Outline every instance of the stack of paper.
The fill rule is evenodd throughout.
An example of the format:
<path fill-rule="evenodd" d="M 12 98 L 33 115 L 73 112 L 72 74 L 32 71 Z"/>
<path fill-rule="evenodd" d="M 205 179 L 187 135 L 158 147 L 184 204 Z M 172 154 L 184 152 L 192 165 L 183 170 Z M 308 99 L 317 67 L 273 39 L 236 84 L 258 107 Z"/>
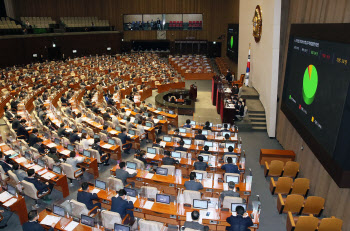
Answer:
<path fill-rule="evenodd" d="M 27 158 L 21 157 L 19 158 L 18 158 L 15 160 L 17 163 L 21 163 L 27 160 L 25 159 Z"/>
<path fill-rule="evenodd" d="M 79 223 L 74 221 L 71 221 L 64 229 L 64 230 L 69 231 L 70 231 L 74 230 Z"/>
<path fill-rule="evenodd" d="M 144 204 L 143 208 L 146 209 L 151 210 L 154 203 L 155 202 L 149 201 L 148 201 Z"/>
<path fill-rule="evenodd" d="M 156 125 L 159 121 L 159 119 L 153 119 L 153 120 Z"/>
<path fill-rule="evenodd" d="M 70 153 L 70 151 L 69 150 L 66 150 L 59 152 L 64 155 L 69 155 Z"/>
<path fill-rule="evenodd" d="M 45 173 L 49 171 L 46 169 L 41 170 L 43 171 L 38 172 L 39 175 L 43 175 Z"/>
<path fill-rule="evenodd" d="M 155 158 L 156 154 L 146 153 L 146 158 L 151 159 Z"/>
<path fill-rule="evenodd" d="M 204 182 L 203 187 L 207 188 L 211 188 L 212 186 L 212 181 L 210 180 L 204 180 Z"/>
<path fill-rule="evenodd" d="M 130 202 L 131 200 L 134 204 L 137 199 L 136 197 L 130 197 Z"/>
<path fill-rule="evenodd" d="M 57 145 L 55 143 L 51 143 L 47 145 L 47 147 L 52 148 L 52 147 L 56 147 Z"/>
<path fill-rule="evenodd" d="M 96 193 L 97 194 L 100 190 L 101 189 L 95 188 L 91 191 L 92 194 Z"/>
<path fill-rule="evenodd" d="M 29 168 L 35 164 L 32 163 L 30 163 L 24 166 L 25 168 Z"/>
<path fill-rule="evenodd" d="M 42 177 L 48 180 L 49 180 L 56 176 L 55 174 L 48 172 L 46 173 L 42 176 Z"/>
<path fill-rule="evenodd" d="M 164 148 L 166 146 L 166 142 L 165 141 L 161 141 L 160 144 L 160 146 Z"/>
<path fill-rule="evenodd" d="M 9 150 L 5 152 L 3 152 L 7 155 L 12 155 L 17 153 L 13 150 Z"/>
<path fill-rule="evenodd" d="M 130 174 L 138 173 L 137 172 L 137 170 L 126 168 L 126 171 Z"/>
<path fill-rule="evenodd" d="M 155 175 L 151 173 L 146 173 L 148 174 L 144 177 L 147 179 L 153 179 L 151 178 Z"/>
<path fill-rule="evenodd" d="M 3 204 L 5 207 L 9 207 L 17 201 L 17 198 L 13 198 L 7 201 L 7 202 Z"/>
<path fill-rule="evenodd" d="M 0 196 L 0 200 L 2 203 L 6 201 L 12 197 L 13 197 L 11 194 L 6 191 L 5 191 L 1 193 Z"/>
<path fill-rule="evenodd" d="M 112 130 L 108 132 L 112 134 L 117 134 L 117 131 L 113 130 Z"/>
<path fill-rule="evenodd" d="M 37 172 L 43 169 L 42 167 L 38 165 L 35 165 L 33 166 L 29 169 L 34 169 L 35 171 L 36 172 Z"/>
<path fill-rule="evenodd" d="M 114 145 L 108 144 L 104 144 L 102 147 L 106 149 L 108 149 L 112 147 Z"/>
<path fill-rule="evenodd" d="M 50 215 L 47 215 L 40 223 L 40 224 L 50 226 L 53 224 L 57 224 L 60 221 L 61 217 L 54 216 Z"/>

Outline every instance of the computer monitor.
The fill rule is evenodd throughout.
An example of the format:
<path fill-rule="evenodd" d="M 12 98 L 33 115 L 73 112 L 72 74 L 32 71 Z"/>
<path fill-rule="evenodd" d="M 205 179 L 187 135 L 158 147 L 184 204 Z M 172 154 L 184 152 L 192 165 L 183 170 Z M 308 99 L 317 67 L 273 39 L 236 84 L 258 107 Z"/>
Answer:
<path fill-rule="evenodd" d="M 175 158 L 181 158 L 181 153 L 179 152 L 172 151 L 171 154 L 172 157 Z"/>
<path fill-rule="evenodd" d="M 236 211 L 236 207 L 238 206 L 242 206 L 246 212 L 246 209 L 247 205 L 242 203 L 231 203 L 231 212 L 235 212 Z"/>
<path fill-rule="evenodd" d="M 62 171 L 61 167 L 57 166 L 58 165 L 53 165 L 53 172 L 60 175 L 61 173 L 62 175 Z"/>
<path fill-rule="evenodd" d="M 120 126 L 116 126 L 115 129 L 117 131 L 121 131 L 121 127 Z"/>
<path fill-rule="evenodd" d="M 127 168 L 136 170 L 137 168 L 137 164 L 136 163 L 127 161 L 126 164 L 126 166 Z"/>
<path fill-rule="evenodd" d="M 137 114 L 138 110 L 137 108 L 136 108 L 134 108 L 134 112 L 136 112 Z"/>
<path fill-rule="evenodd" d="M 51 138 L 50 137 L 50 134 L 48 133 L 44 133 L 44 137 L 47 139 Z"/>
<path fill-rule="evenodd" d="M 125 120 L 127 120 L 128 117 L 126 115 L 122 118 Z"/>
<path fill-rule="evenodd" d="M 196 125 L 196 121 L 192 121 L 191 120 L 190 125 Z"/>
<path fill-rule="evenodd" d="M 134 136 L 135 134 L 135 130 L 130 129 L 128 132 L 129 134 Z"/>
<path fill-rule="evenodd" d="M 83 151 L 83 155 L 86 157 L 90 158 L 91 156 L 91 155 L 90 151 L 84 150 Z"/>
<path fill-rule="evenodd" d="M 182 133 L 186 133 L 186 128 L 179 128 L 179 132 Z"/>
<path fill-rule="evenodd" d="M 74 146 L 70 144 L 68 144 L 67 149 L 70 151 L 74 151 Z"/>
<path fill-rule="evenodd" d="M 150 103 L 149 102 L 148 107 L 152 107 L 152 104 Z"/>
<path fill-rule="evenodd" d="M 213 123 L 210 123 L 209 126 L 212 127 L 213 125 Z"/>
<path fill-rule="evenodd" d="M 90 217 L 86 215 L 81 214 L 81 224 L 86 225 L 92 227 L 94 227 L 95 223 L 95 219 L 94 217 Z"/>
<path fill-rule="evenodd" d="M 97 180 L 96 178 L 95 183 L 95 187 L 96 187 L 100 189 L 105 190 L 106 188 L 106 183 L 103 181 Z"/>
<path fill-rule="evenodd" d="M 148 117 L 150 115 L 148 114 L 150 113 L 146 112 L 145 111 L 144 116 Z"/>
<path fill-rule="evenodd" d="M 128 188 L 124 188 L 128 196 L 135 197 L 137 196 L 137 191 L 134 189 Z"/>
<path fill-rule="evenodd" d="M 163 136 L 163 141 L 167 142 L 171 142 L 172 141 L 172 137 L 170 136 Z"/>
<path fill-rule="evenodd" d="M 94 134 L 94 139 L 99 138 L 100 138 L 100 136 L 96 134 Z"/>
<path fill-rule="evenodd" d="M 152 123 L 150 122 L 146 122 L 145 125 L 147 127 L 152 127 Z"/>
<path fill-rule="evenodd" d="M 81 133 L 87 133 L 87 131 L 83 129 L 82 128 Z"/>
<path fill-rule="evenodd" d="M 236 164 L 237 160 L 237 158 L 235 157 L 231 157 L 232 159 L 232 163 L 235 164 Z M 225 157 L 225 161 L 227 164 L 228 160 L 227 162 L 228 157 Z"/>
<path fill-rule="evenodd" d="M 225 143 L 225 148 L 229 148 L 231 146 L 233 148 L 235 148 L 235 143 Z"/>
<path fill-rule="evenodd" d="M 54 141 L 54 142 L 56 145 L 60 145 L 61 140 L 59 138 L 55 138 Z"/>
<path fill-rule="evenodd" d="M 97 117 L 95 117 L 94 121 L 97 123 L 99 123 L 99 118 Z"/>
<path fill-rule="evenodd" d="M 213 142 L 209 141 L 205 141 L 204 144 L 204 146 L 213 147 Z"/>
<path fill-rule="evenodd" d="M 156 170 L 156 174 L 158 175 L 162 175 L 167 176 L 168 174 L 168 170 L 169 169 L 165 168 L 158 167 Z"/>
<path fill-rule="evenodd" d="M 170 114 L 174 114 L 174 111 L 170 110 L 169 113 Z"/>
<path fill-rule="evenodd" d="M 191 145 L 192 144 L 192 140 L 190 139 L 183 139 L 185 145 Z"/>
<path fill-rule="evenodd" d="M 128 226 L 115 223 L 114 226 L 114 231 L 130 231 L 130 227 Z"/>
<path fill-rule="evenodd" d="M 158 194 L 156 194 L 156 202 L 160 203 L 169 204 L 170 204 L 170 195 Z"/>
<path fill-rule="evenodd" d="M 202 130 L 202 135 L 208 135 L 208 130 Z"/>
<path fill-rule="evenodd" d="M 39 158 L 37 161 L 37 165 L 42 166 L 40 167 L 45 167 L 45 162 L 41 159 Z"/>
<path fill-rule="evenodd" d="M 206 200 L 194 199 L 193 202 L 193 208 L 200 209 L 208 209 L 208 200 Z"/>
<path fill-rule="evenodd" d="M 206 162 L 210 161 L 209 160 L 209 155 L 198 155 L 203 157 L 203 161 Z"/>
<path fill-rule="evenodd" d="M 31 155 L 30 152 L 26 151 L 25 152 L 25 157 L 28 161 L 29 160 L 31 159 Z"/>
<path fill-rule="evenodd" d="M 158 107 L 157 109 L 158 111 L 162 111 L 162 108 Z"/>
<path fill-rule="evenodd" d="M 53 213 L 59 216 L 60 216 L 64 217 L 65 215 L 65 209 L 62 207 L 55 205 L 53 205 Z"/>
<path fill-rule="evenodd" d="M 15 196 L 17 192 L 15 187 L 14 187 L 9 184 L 7 184 L 7 191 L 11 194 Z"/>
<path fill-rule="evenodd" d="M 222 136 L 225 137 L 227 133 L 230 137 L 231 135 L 231 133 L 229 132 L 222 132 Z"/>
<path fill-rule="evenodd" d="M 196 174 L 196 179 L 198 180 L 202 180 L 203 178 L 203 173 L 195 172 Z"/>
<path fill-rule="evenodd" d="M 154 148 L 148 147 L 147 149 L 147 153 L 154 154 L 156 154 L 156 149 Z"/>
<path fill-rule="evenodd" d="M 115 140 L 111 139 L 108 139 L 108 144 L 113 145 L 115 145 Z"/>
<path fill-rule="evenodd" d="M 236 184 L 239 183 L 239 176 L 227 175 L 226 176 L 226 181 L 227 183 L 232 181 L 233 182 Z"/>

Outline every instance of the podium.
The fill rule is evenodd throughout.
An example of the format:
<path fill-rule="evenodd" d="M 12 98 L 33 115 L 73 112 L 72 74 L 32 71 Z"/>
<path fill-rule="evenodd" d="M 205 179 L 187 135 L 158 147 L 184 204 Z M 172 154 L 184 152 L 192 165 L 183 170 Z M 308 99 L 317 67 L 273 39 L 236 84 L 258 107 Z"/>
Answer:
<path fill-rule="evenodd" d="M 212 103 L 215 107 L 216 106 L 217 98 L 217 87 L 219 80 L 218 81 L 219 77 L 218 76 L 214 76 L 212 79 Z"/>

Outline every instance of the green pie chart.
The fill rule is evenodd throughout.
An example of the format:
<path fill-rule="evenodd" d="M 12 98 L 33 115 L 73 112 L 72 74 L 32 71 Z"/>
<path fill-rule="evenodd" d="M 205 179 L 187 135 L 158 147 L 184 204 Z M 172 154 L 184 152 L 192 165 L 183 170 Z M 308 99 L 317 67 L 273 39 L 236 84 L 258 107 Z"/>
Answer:
<path fill-rule="evenodd" d="M 231 36 L 230 44 L 231 50 L 233 47 L 233 36 Z"/>
<path fill-rule="evenodd" d="M 304 102 L 308 105 L 310 105 L 314 100 L 317 89 L 318 83 L 318 76 L 317 71 L 314 65 L 309 65 L 306 69 L 304 73 L 303 82 L 303 96 Z"/>

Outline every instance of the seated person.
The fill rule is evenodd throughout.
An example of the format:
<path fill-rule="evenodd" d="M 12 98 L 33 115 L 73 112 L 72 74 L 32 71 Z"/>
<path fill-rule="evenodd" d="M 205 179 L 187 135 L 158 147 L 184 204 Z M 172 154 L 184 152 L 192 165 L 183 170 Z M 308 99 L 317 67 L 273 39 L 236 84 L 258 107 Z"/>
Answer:
<path fill-rule="evenodd" d="M 220 130 L 222 131 L 227 132 L 231 131 L 228 129 L 228 124 L 224 124 L 222 129 Z"/>
<path fill-rule="evenodd" d="M 19 168 L 19 164 L 15 163 L 14 162 L 13 167 L 14 173 L 17 177 L 19 181 L 25 180 L 23 179 L 27 177 L 28 177 L 27 172 Z"/>
<path fill-rule="evenodd" d="M 127 142 L 128 141 L 132 141 L 132 140 L 127 134 L 127 130 L 124 128 L 122 128 L 121 132 L 118 136 L 118 137 L 121 141 L 123 145 L 124 146 Z M 124 151 L 124 153 L 129 154 L 130 154 L 129 152 L 132 146 L 132 145 L 130 142 L 127 147 Z"/>
<path fill-rule="evenodd" d="M 38 211 L 36 210 L 31 210 L 28 214 L 28 221 L 23 224 L 22 227 L 23 231 L 44 231 L 47 229 L 44 229 L 42 225 L 37 221 L 39 218 Z M 54 231 L 54 226 L 55 228 L 56 223 L 53 223 L 48 231 Z"/>
<path fill-rule="evenodd" d="M 48 182 L 44 183 L 40 181 L 34 177 L 35 173 L 35 170 L 33 169 L 28 169 L 27 171 L 28 177 L 25 177 L 24 180 L 30 183 L 32 183 L 39 192 L 39 194 L 41 194 L 48 191 L 49 190 L 51 190 L 50 194 L 51 192 L 52 194 L 52 190 L 54 186 L 53 184 L 49 184 Z M 51 200 L 51 198 L 50 200 L 47 196 L 42 199 L 49 201 Z"/>
<path fill-rule="evenodd" d="M 129 121 L 131 121 L 131 118 L 129 117 L 126 118 L 125 126 L 127 130 L 128 131 L 133 128 L 133 124 Z"/>
<path fill-rule="evenodd" d="M 199 153 L 203 154 L 211 154 L 209 151 L 209 146 L 205 145 L 203 148 L 204 150 Z"/>
<path fill-rule="evenodd" d="M 229 134 L 225 134 L 225 136 L 223 137 L 226 139 L 221 142 L 225 143 L 229 143 L 233 141 L 230 140 L 230 135 Z"/>
<path fill-rule="evenodd" d="M 196 230 L 205 231 L 209 230 L 209 227 L 207 226 L 205 226 L 199 223 L 199 217 L 200 215 L 198 211 L 194 210 L 191 214 L 192 221 L 186 221 L 183 226 L 184 226 L 185 230 L 187 228 Z"/>
<path fill-rule="evenodd" d="M 10 170 L 12 170 L 12 166 L 11 166 L 7 163 L 5 161 L 5 155 L 4 153 L 0 151 L 0 166 L 2 167 L 6 174 L 8 174 L 6 173 Z"/>
<path fill-rule="evenodd" d="M 127 182 L 127 178 L 132 178 L 136 176 L 137 175 L 136 171 L 134 174 L 130 174 L 130 173 L 126 171 L 126 163 L 124 162 L 120 162 L 119 165 L 119 169 L 116 170 L 115 174 L 116 178 L 120 179 L 123 182 L 124 186 L 128 184 Z M 133 182 L 131 182 L 131 183 L 134 188 L 135 183 Z"/>
<path fill-rule="evenodd" d="M 73 144 L 77 141 L 79 142 L 80 140 L 80 138 L 77 133 L 79 131 L 76 129 L 75 128 L 71 134 L 70 132 L 69 139 L 70 143 Z"/>
<path fill-rule="evenodd" d="M 232 146 L 229 146 L 228 148 L 228 152 L 225 152 L 223 156 L 223 160 L 225 160 L 225 155 L 235 155 L 237 154 L 233 152 L 234 150 Z"/>
<path fill-rule="evenodd" d="M 62 123 L 60 124 L 60 128 L 58 128 L 57 132 L 58 136 L 62 137 L 65 136 L 69 135 L 69 134 L 64 127 L 65 126 L 64 123 Z"/>
<path fill-rule="evenodd" d="M 143 162 L 145 167 L 146 167 L 148 163 L 146 159 L 146 152 L 145 150 L 141 150 L 139 154 L 137 155 L 136 156 L 137 159 Z"/>
<path fill-rule="evenodd" d="M 17 130 L 20 125 L 21 116 L 17 115 L 16 117 L 12 122 L 12 129 L 16 131 L 17 131 Z"/>
<path fill-rule="evenodd" d="M 195 140 L 207 140 L 206 136 L 202 134 L 202 130 L 200 129 L 199 128 L 198 133 L 195 137 Z"/>
<path fill-rule="evenodd" d="M 244 215 L 245 212 L 243 207 L 242 206 L 238 206 L 237 205 L 236 210 L 237 215 L 235 216 L 232 215 L 226 219 L 226 222 L 230 224 L 230 227 L 226 227 L 226 230 L 231 231 L 238 231 L 236 230 L 245 231 L 249 231 L 249 227 L 253 225 L 253 223 L 251 219 L 248 215 Z"/>
<path fill-rule="evenodd" d="M 29 137 L 29 134 L 27 130 L 26 131 L 26 127 L 25 125 L 26 121 L 25 119 L 21 119 L 20 122 L 20 123 L 17 130 L 17 135 L 19 139 L 26 139 L 26 141 Z"/>
<path fill-rule="evenodd" d="M 152 144 L 152 147 L 159 147 L 160 149 L 161 145 L 160 147 L 160 143 L 162 140 L 163 139 L 157 138 L 155 142 L 155 143 Z"/>
<path fill-rule="evenodd" d="M 83 182 L 81 185 L 82 191 L 78 191 L 77 197 L 77 201 L 86 205 L 87 209 L 90 210 L 97 206 L 100 210 L 101 208 L 101 203 L 93 203 L 93 200 L 98 200 L 98 197 L 96 193 L 92 193 L 88 192 L 89 185 L 87 182 Z M 97 211 L 94 210 L 95 214 Z"/>
<path fill-rule="evenodd" d="M 222 201 L 225 199 L 223 198 L 227 196 L 234 197 L 240 197 L 240 193 L 234 191 L 235 187 L 235 183 L 231 181 L 227 183 L 229 184 L 228 185 L 229 189 L 226 191 L 222 191 L 220 195 L 221 202 Z"/>
<path fill-rule="evenodd" d="M 233 162 L 232 157 L 228 157 L 227 160 L 228 163 L 221 166 L 221 169 L 225 170 L 226 173 L 235 173 L 240 174 L 240 172 L 237 165 L 233 164 L 232 162 L 232 160 Z"/>
<path fill-rule="evenodd" d="M 198 182 L 196 179 L 196 174 L 195 172 L 191 172 L 190 175 L 190 180 L 185 182 L 184 185 L 187 191 L 188 190 L 198 191 L 202 189 L 203 189 L 203 187 L 202 183 Z"/>
<path fill-rule="evenodd" d="M 203 158 L 202 156 L 198 156 L 198 162 L 195 162 L 194 164 L 195 170 L 207 171 L 205 170 L 209 167 L 207 163 L 205 162 L 203 162 Z"/>
<path fill-rule="evenodd" d="M 100 138 L 94 138 L 94 143 L 91 148 L 99 152 L 100 156 L 104 155 L 104 151 L 103 153 L 101 146 L 100 145 Z M 101 162 L 103 162 L 105 166 L 107 166 L 110 164 L 108 163 L 111 155 L 110 153 L 106 153 L 108 154 L 102 158 L 101 157 Z"/>
<path fill-rule="evenodd" d="M 211 130 L 210 123 L 209 121 L 206 121 L 205 126 L 204 125 L 203 130 Z"/>
<path fill-rule="evenodd" d="M 170 157 L 171 155 L 170 151 L 165 151 L 164 154 L 166 156 L 162 158 L 162 161 L 163 165 L 174 165 L 179 163 L 180 162 L 174 159 L 175 158 Z"/>
<path fill-rule="evenodd" d="M 186 153 L 187 149 L 183 147 L 184 143 L 184 142 L 182 139 L 179 143 L 180 146 L 179 147 L 175 147 L 174 150 L 175 151 L 185 151 Z"/>
<path fill-rule="evenodd" d="M 173 137 L 177 137 L 182 139 L 182 137 L 179 133 L 179 129 L 178 128 L 174 130 L 174 132 Z"/>
<path fill-rule="evenodd" d="M 59 163 L 61 162 L 58 154 L 57 153 L 57 149 L 56 147 L 52 147 L 47 155 L 47 156 L 51 158 L 56 162 L 54 163 Z"/>
<path fill-rule="evenodd" d="M 71 151 L 69 157 L 70 158 L 67 158 L 65 163 L 70 165 L 72 166 L 74 171 L 78 170 L 77 164 L 84 162 L 85 157 L 76 157 L 76 153 L 75 151 Z"/>
<path fill-rule="evenodd" d="M 107 135 L 107 138 L 109 136 L 108 131 L 107 132 L 108 126 L 107 125 L 103 125 L 103 130 L 101 130 L 101 133 L 103 133 Z"/>
<path fill-rule="evenodd" d="M 186 121 L 186 124 L 182 127 L 187 128 L 191 128 L 190 122 L 191 122 L 188 118 Z"/>
<path fill-rule="evenodd" d="M 111 209 L 110 211 L 119 213 L 121 218 L 124 219 L 127 214 L 129 214 L 131 218 L 131 220 L 134 220 L 134 216 L 133 212 L 134 206 L 132 201 L 130 201 L 130 198 L 127 194 L 125 190 L 126 189 L 120 189 L 118 192 L 119 197 L 113 197 L 112 200 Z"/>

